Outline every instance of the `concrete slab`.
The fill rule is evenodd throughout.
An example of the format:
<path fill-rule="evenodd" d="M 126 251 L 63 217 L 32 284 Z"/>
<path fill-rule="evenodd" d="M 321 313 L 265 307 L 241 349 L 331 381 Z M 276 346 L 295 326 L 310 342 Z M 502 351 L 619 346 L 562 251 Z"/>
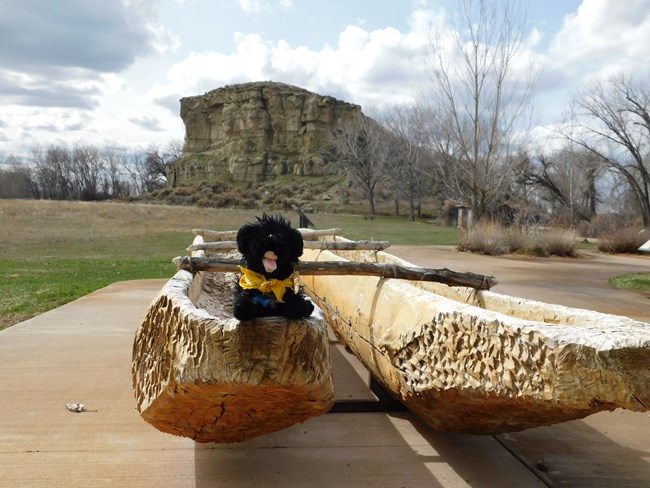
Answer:
<path fill-rule="evenodd" d="M 390 249 L 392 253 L 421 266 L 440 268 L 445 267 L 459 271 L 469 271 L 496 276 L 499 281 L 495 292 L 574 307 L 627 316 L 650 323 L 650 293 L 615 289 L 607 283 L 612 276 L 650 271 L 650 255 L 606 255 L 591 251 L 583 251 L 580 258 L 551 258 L 537 259 L 517 257 L 495 257 L 456 252 L 449 247 L 397 246 Z M 550 486 L 564 486 L 574 488 L 650 488 L 650 413 L 617 410 L 593 415 L 584 419 L 495 437 L 500 442 Z"/>
<path fill-rule="evenodd" d="M 117 283 L 67 305 L 0 332 L 0 487 L 215 487 L 310 487 L 385 487 L 522 487 L 556 486 L 579 487 L 650 487 L 650 418 L 647 413 L 616 412 L 596 414 L 587 419 L 495 437 L 452 435 L 433 431 L 409 413 L 371 413 L 329 414 L 272 434 L 234 445 L 202 444 L 161 433 L 142 420 L 136 411 L 131 386 L 131 351 L 134 332 L 147 306 L 164 282 L 159 280 Z M 419 265 L 493 274 L 501 281 L 494 291 L 572 306 L 627 315 L 650 322 L 650 302 L 645 294 L 615 290 L 606 283 L 609 275 L 650 270 L 650 257 L 614 257 L 591 255 L 579 260 L 491 258 L 458 253 L 446 248 L 396 248 L 392 252 Z M 373 398 L 365 386 L 366 376 L 339 344 L 332 344 L 337 399 Z M 67 402 L 81 402 L 94 412 L 71 413 L 63 406 Z"/>
<path fill-rule="evenodd" d="M 117 283 L 50 312 L 0 332 L 0 412 L 0 486 L 5 487 L 176 487 L 207 486 L 249 487 L 433 486 L 444 487 L 543 486 L 540 480 L 494 438 L 440 434 L 428 428 L 409 413 L 369 413 L 329 414 L 272 434 L 238 444 L 197 444 L 190 440 L 161 433 L 142 420 L 135 409 L 131 383 L 131 351 L 134 332 L 149 303 L 164 283 L 159 280 Z M 340 346 L 333 345 L 339 398 L 368 397 L 365 383 Z M 85 403 L 90 412 L 72 413 L 63 404 L 71 402 Z"/>

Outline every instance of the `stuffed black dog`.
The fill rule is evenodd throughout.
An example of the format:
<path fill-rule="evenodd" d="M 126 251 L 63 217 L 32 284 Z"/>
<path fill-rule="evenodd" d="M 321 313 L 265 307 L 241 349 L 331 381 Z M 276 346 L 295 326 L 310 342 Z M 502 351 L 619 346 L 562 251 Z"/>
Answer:
<path fill-rule="evenodd" d="M 303 252 L 303 242 L 302 235 L 280 216 L 269 216 L 265 214 L 261 218 L 257 216 L 257 222 L 245 225 L 239 229 L 237 236 L 237 247 L 243 258 L 240 268 L 242 275 L 234 290 L 234 316 L 240 320 L 248 320 L 265 316 L 283 316 L 293 320 L 310 316 L 314 308 L 313 304 L 299 291 L 294 272 L 294 266 Z"/>

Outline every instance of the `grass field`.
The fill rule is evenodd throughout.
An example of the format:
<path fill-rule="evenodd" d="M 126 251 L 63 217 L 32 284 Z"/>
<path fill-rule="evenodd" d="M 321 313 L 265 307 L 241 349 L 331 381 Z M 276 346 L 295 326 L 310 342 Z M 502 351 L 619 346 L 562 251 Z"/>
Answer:
<path fill-rule="evenodd" d="M 622 289 L 628 289 L 645 291 L 650 290 L 650 273 L 644 272 L 646 273 L 638 273 L 627 275 L 618 276 L 610 279 L 609 282 L 612 286 Z"/>
<path fill-rule="evenodd" d="M 147 278 L 169 278 L 176 271 L 170 261 L 174 256 L 186 254 L 185 248 L 191 243 L 193 227 L 223 230 L 236 229 L 261 213 L 257 211 L 133 204 L 18 200 L 0 200 L 0 329 L 66 303 L 116 281 Z M 347 238 L 387 240 L 394 244 L 425 244 L 454 245 L 457 241 L 457 229 L 426 222 L 409 222 L 406 218 L 378 217 L 373 220 L 351 214 L 309 214 L 317 228 L 339 227 Z M 298 216 L 293 211 L 285 215 L 297 226 Z"/>

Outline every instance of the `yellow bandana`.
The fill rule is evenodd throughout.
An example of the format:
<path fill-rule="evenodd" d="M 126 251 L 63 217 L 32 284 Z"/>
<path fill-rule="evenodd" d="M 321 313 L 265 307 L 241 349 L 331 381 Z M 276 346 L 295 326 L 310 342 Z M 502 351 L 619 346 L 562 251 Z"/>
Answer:
<path fill-rule="evenodd" d="M 272 279 L 268 279 L 263 275 L 248 269 L 241 266 L 238 266 L 242 274 L 239 283 L 243 289 L 256 289 L 264 293 L 273 292 L 278 302 L 284 303 L 282 299 L 287 288 L 291 289 L 295 288 L 294 279 L 297 273 L 294 273 L 284 280 Z"/>

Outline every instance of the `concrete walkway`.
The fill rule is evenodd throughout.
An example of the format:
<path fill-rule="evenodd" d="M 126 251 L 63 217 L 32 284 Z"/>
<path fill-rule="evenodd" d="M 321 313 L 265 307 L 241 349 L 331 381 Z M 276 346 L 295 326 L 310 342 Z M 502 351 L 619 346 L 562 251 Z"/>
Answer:
<path fill-rule="evenodd" d="M 616 412 L 598 414 L 583 420 L 496 437 L 443 434 L 429 429 L 409 413 L 331 413 L 277 433 L 236 444 L 197 444 L 190 440 L 161 433 L 142 420 L 135 409 L 131 383 L 131 351 L 134 333 L 147 307 L 164 282 L 157 279 L 117 283 L 64 306 L 0 332 L 0 487 L 277 487 L 526 487 L 555 486 L 580 487 L 650 487 L 650 416 L 646 413 Z M 369 398 L 363 370 L 338 344 L 332 348 L 337 399 Z M 74 402 L 84 403 L 89 412 L 71 413 L 63 404 Z M 479 271 L 451 264 L 451 269 Z"/>

